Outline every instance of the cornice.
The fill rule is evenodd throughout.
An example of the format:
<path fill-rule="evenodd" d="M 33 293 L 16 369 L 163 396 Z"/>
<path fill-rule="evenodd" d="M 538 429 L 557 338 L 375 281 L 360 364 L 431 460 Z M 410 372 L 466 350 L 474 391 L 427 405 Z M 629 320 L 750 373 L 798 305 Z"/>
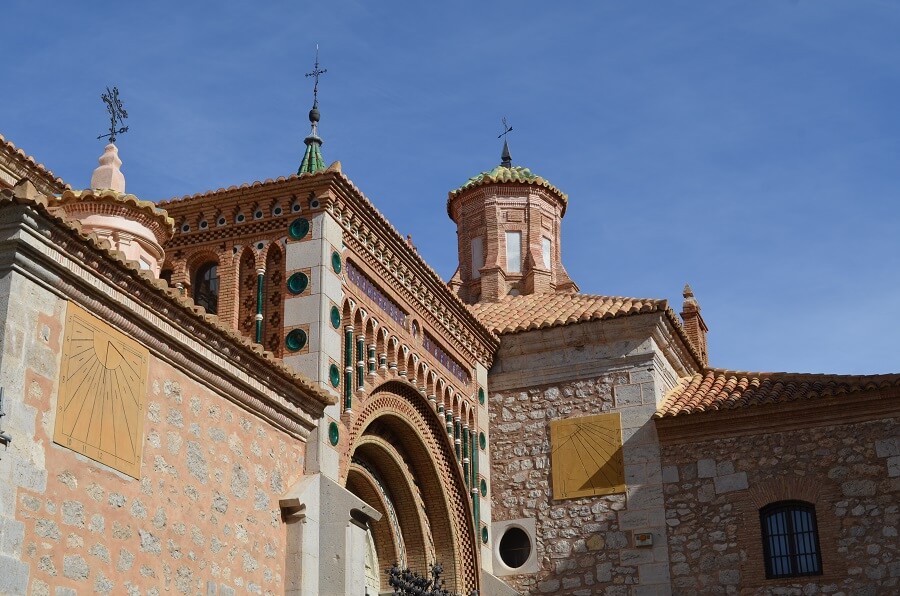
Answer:
<path fill-rule="evenodd" d="M 361 255 L 368 253 L 374 260 L 369 264 L 386 279 L 394 279 L 393 288 L 402 292 L 411 305 L 418 305 L 418 314 L 429 316 L 434 329 L 440 331 L 444 340 L 452 338 L 453 345 L 462 353 L 468 353 L 489 367 L 499 343 L 498 338 L 489 331 L 448 287 L 432 268 L 410 247 L 407 242 L 362 193 L 345 176 L 334 173 L 332 183 L 333 195 L 330 201 L 324 201 L 325 206 L 349 234 L 349 239 L 356 244 L 356 252 Z"/>
<path fill-rule="evenodd" d="M 873 421 L 900 416 L 900 388 L 894 387 L 886 389 L 875 390 L 852 396 L 840 396 L 809 400 L 752 406 L 740 409 L 711 411 L 664 418 L 654 420 L 662 444 L 673 444 L 694 443 L 724 438 L 797 431 L 813 427 L 833 426 Z"/>
<path fill-rule="evenodd" d="M 0 223 L 0 246 L 4 259 L 0 267 L 13 269 L 66 299 L 75 300 L 147 345 L 155 355 L 183 370 L 228 398 L 295 436 L 305 439 L 332 398 L 306 386 L 286 369 L 262 357 L 261 348 L 243 345 L 233 336 L 209 322 L 211 317 L 203 315 L 202 309 L 189 310 L 177 303 L 160 287 L 135 270 L 130 270 L 101 248 L 93 246 L 73 230 L 52 220 L 31 205 L 10 205 L 5 208 Z"/>

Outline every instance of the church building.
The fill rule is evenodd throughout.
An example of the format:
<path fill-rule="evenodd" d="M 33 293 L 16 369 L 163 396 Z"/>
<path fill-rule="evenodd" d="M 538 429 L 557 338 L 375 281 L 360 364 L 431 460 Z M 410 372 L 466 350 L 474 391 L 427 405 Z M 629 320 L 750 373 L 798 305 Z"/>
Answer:
<path fill-rule="evenodd" d="M 316 101 L 299 170 L 282 177 L 150 203 L 128 193 L 117 144 L 108 143 L 87 189 L 77 190 L 0 136 L 0 594 L 246 594 L 333 595 L 394 594 L 394 565 L 427 576 L 437 562 L 447 592 L 460 595 L 881 594 L 900 592 L 900 432 L 900 374 L 859 376 L 731 371 L 713 367 L 699 300 L 686 285 L 681 306 L 664 300 L 583 294 L 564 268 L 564 218 L 570 198 L 552 183 L 513 161 L 505 142 L 500 160 L 447 194 L 446 212 L 458 230 L 458 270 L 444 281 L 342 170 L 341 162 L 325 163 Z"/>

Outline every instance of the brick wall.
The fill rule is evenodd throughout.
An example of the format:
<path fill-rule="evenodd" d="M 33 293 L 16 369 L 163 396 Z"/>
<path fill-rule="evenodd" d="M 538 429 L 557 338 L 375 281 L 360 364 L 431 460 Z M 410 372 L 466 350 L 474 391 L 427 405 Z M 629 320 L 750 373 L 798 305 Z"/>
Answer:
<path fill-rule="evenodd" d="M 900 542 L 897 538 L 900 482 L 898 428 L 895 419 L 756 435 L 662 446 L 663 474 L 673 589 L 677 594 L 820 594 L 887 594 L 900 590 Z M 815 504 L 822 558 L 823 575 L 789 579 L 765 579 L 759 511 L 765 504 L 782 500 L 800 500 Z"/>

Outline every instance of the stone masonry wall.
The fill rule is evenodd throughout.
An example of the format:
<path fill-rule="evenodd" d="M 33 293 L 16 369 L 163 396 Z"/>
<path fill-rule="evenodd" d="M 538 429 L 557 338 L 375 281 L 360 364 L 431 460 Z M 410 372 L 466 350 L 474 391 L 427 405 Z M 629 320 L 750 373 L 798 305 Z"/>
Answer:
<path fill-rule="evenodd" d="M 515 391 L 492 393 L 490 400 L 492 439 L 493 516 L 495 521 L 522 518 L 536 518 L 536 549 L 541 570 L 537 573 L 506 576 L 502 580 L 526 594 L 664 594 L 668 592 L 667 554 L 664 536 L 657 536 L 657 543 L 651 548 L 633 548 L 631 529 L 662 525 L 662 514 L 651 510 L 662 505 L 658 452 L 652 425 L 632 420 L 623 413 L 623 441 L 629 493 L 554 501 L 551 493 L 549 420 L 615 411 L 627 400 L 640 406 L 642 389 L 651 405 L 640 408 L 648 418 L 653 409 L 653 378 L 644 369 L 611 373 L 590 379 L 565 382 Z M 493 536 L 495 545 L 502 536 Z"/>
<path fill-rule="evenodd" d="M 900 443 L 896 419 L 705 441 L 701 443 L 663 445 L 663 475 L 673 588 L 676 594 L 821 594 L 848 595 L 897 593 L 900 589 L 900 541 L 897 536 L 900 519 Z M 791 499 L 814 503 L 822 557 L 823 575 L 788 579 L 765 579 L 759 509 L 770 502 Z"/>
<path fill-rule="evenodd" d="M 226 594 L 240 592 L 275 594 L 283 591 L 285 538 L 278 500 L 302 474 L 304 445 L 183 374 L 165 362 L 151 356 L 145 425 L 142 476 L 140 482 L 53 443 L 56 397 L 64 302 L 28 282 L 13 285 L 11 306 L 4 332 L 3 381 L 7 397 L 20 396 L 9 402 L 10 415 L 4 428 L 15 440 L 0 457 L 3 510 L 0 518 L 9 547 L 2 552 L 22 562 L 8 569 L 18 575 L 0 580 L 13 593 L 21 593 L 26 581 L 28 593 L 64 595 L 93 592 L 109 594 L 156 594 L 160 592 Z"/>

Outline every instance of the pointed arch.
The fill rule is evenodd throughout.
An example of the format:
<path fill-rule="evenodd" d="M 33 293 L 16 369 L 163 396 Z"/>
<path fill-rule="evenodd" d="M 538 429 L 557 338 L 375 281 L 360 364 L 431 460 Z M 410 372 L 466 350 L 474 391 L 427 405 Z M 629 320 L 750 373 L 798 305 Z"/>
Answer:
<path fill-rule="evenodd" d="M 263 315 L 263 346 L 278 357 L 283 356 L 284 313 L 285 261 L 284 252 L 278 242 L 271 242 L 266 250 L 265 261 L 265 287 Z"/>
<path fill-rule="evenodd" d="M 246 246 L 240 254 L 238 269 L 238 330 L 246 336 L 252 339 L 255 335 L 255 322 L 257 290 L 256 256 L 252 247 Z"/>

